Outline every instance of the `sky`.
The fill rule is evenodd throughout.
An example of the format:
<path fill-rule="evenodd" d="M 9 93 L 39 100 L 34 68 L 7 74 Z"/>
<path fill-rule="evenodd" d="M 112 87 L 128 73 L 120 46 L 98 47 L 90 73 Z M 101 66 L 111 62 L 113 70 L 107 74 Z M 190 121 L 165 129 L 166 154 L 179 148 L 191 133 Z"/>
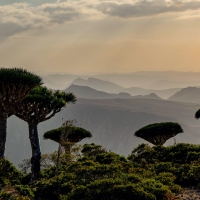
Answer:
<path fill-rule="evenodd" d="M 47 74 L 52 73 L 88 74 L 107 73 L 131 73 L 137 71 L 163 71 L 167 70 L 186 71 L 200 71 L 200 0 L 90 0 L 4 0 L 0 0 L 0 67 L 21 67 L 35 72 Z"/>

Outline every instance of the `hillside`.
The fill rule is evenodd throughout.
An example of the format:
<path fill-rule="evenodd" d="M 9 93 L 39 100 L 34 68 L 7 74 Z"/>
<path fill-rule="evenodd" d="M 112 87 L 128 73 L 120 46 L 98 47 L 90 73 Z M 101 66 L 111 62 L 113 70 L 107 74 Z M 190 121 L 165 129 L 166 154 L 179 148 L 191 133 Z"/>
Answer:
<path fill-rule="evenodd" d="M 123 92 L 124 90 L 124 88 L 118 85 L 108 81 L 104 81 L 99 79 L 93 78 L 92 79 L 91 77 L 86 80 L 81 78 L 75 79 L 72 83 L 72 85 L 74 85 L 87 86 L 97 90 L 106 92 L 111 93 L 116 93 Z"/>
<path fill-rule="evenodd" d="M 76 97 L 91 99 L 106 99 L 123 98 L 132 98 L 132 96 L 131 95 L 127 93 L 111 94 L 109 93 L 96 90 L 87 86 L 73 85 L 72 85 L 65 90 L 65 91 L 69 92 L 69 91 L 74 93 Z"/>
<path fill-rule="evenodd" d="M 137 95 L 148 95 L 152 93 L 153 93 L 164 99 L 166 99 L 173 95 L 174 94 L 178 91 L 180 91 L 180 88 L 175 88 L 160 90 L 147 89 L 135 87 L 130 87 L 132 88 L 127 88 L 123 90 L 128 93 L 129 93 L 134 96 Z"/>
<path fill-rule="evenodd" d="M 141 95 L 133 96 L 132 99 L 138 99 L 136 98 L 143 99 L 149 99 L 160 100 L 164 100 L 158 96 L 154 93 L 150 93 L 152 94 L 145 95 Z"/>
<path fill-rule="evenodd" d="M 126 99 L 133 98 L 158 99 L 158 100 L 161 99 L 161 98 L 157 96 L 157 95 L 153 93 L 146 95 L 142 95 L 132 96 L 128 93 L 124 92 L 120 92 L 119 94 L 116 94 L 99 91 L 89 87 L 85 86 L 76 85 L 72 85 L 65 90 L 65 91 L 69 92 L 73 92 L 76 96 L 80 98 L 93 99 L 114 99 L 119 98 Z"/>
<path fill-rule="evenodd" d="M 58 84 L 60 83 L 55 83 L 52 81 L 51 81 L 45 77 L 42 78 L 43 84 L 43 86 L 46 86 L 48 88 L 57 90 L 58 89 L 65 89 L 66 88 L 66 84 L 61 84 L 63 83 Z"/>
<path fill-rule="evenodd" d="M 200 88 L 194 87 L 186 87 L 188 88 L 184 88 L 180 91 L 171 96 L 168 100 L 182 102 L 196 103 L 200 103 Z"/>
<path fill-rule="evenodd" d="M 200 105 L 196 104 L 175 102 L 171 101 L 147 99 L 137 98 L 139 99 L 101 99 L 97 100 L 89 99 L 79 99 L 75 105 L 69 105 L 54 117 L 44 123 L 40 123 L 38 128 L 40 133 L 41 149 L 42 153 L 51 152 L 55 151 L 59 146 L 54 142 L 43 140 L 43 133 L 51 129 L 61 126 L 63 117 L 64 120 L 71 119 L 76 119 L 78 123 L 84 128 L 85 128 L 93 133 L 93 137 L 90 139 L 83 142 L 94 142 L 102 145 L 109 150 L 109 149 L 122 155 L 128 155 L 134 147 L 145 141 L 135 137 L 133 135 L 136 130 L 150 123 L 171 121 L 180 123 L 184 130 L 184 133 L 176 137 L 177 142 L 200 143 L 200 122 L 194 118 L 194 114 Z M 6 153 L 6 157 L 17 165 L 23 158 L 30 158 L 31 152 L 28 131 L 28 127 L 26 123 L 13 116 L 8 119 L 8 135 Z M 166 144 L 172 144 L 174 143 L 173 139 Z"/>
<path fill-rule="evenodd" d="M 83 78 L 76 78 L 72 83 L 72 85 L 76 85 L 85 86 L 101 91 L 109 93 L 116 93 L 125 92 L 131 94 L 132 96 L 141 95 L 148 95 L 152 93 L 154 93 L 161 97 L 162 98 L 167 99 L 178 91 L 180 90 L 180 88 L 176 88 L 160 90 L 146 89 L 138 87 L 134 87 L 126 88 L 118 85 L 111 82 L 102 80 L 95 78 L 81 79 Z"/>

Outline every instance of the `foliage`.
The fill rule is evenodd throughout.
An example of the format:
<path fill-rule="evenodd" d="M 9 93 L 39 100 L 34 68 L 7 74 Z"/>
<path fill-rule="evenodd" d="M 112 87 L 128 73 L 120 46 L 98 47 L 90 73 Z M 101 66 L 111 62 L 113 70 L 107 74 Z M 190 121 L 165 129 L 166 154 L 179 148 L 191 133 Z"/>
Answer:
<path fill-rule="evenodd" d="M 20 184 L 21 180 L 23 176 L 23 174 L 14 167 L 8 160 L 1 158 L 0 161 L 0 187 L 11 184 L 13 185 L 16 184 Z"/>
<path fill-rule="evenodd" d="M 151 200 L 158 199 L 162 199 L 166 195 L 171 195 L 170 186 L 173 190 L 172 186 L 177 187 L 174 191 L 178 191 L 181 188 L 173 182 L 175 176 L 171 175 L 171 179 L 161 174 L 155 176 L 154 173 L 145 169 L 138 168 L 133 162 L 128 160 L 124 157 L 111 152 L 106 152 L 100 145 L 88 144 L 83 146 L 83 156 L 78 160 L 74 162 L 64 164 L 64 163 L 59 166 L 58 175 L 56 176 L 52 172 L 56 168 L 45 169 L 42 173 L 42 179 L 35 184 L 34 187 L 36 189 L 35 194 L 37 198 L 48 199 L 65 199 L 69 200 L 76 199 L 117 199 L 121 200 L 126 199 L 147 199 Z"/>
<path fill-rule="evenodd" d="M 81 152 L 82 146 L 80 145 L 74 145 L 71 150 L 70 155 L 67 155 L 63 149 L 61 149 L 61 154 L 60 158 L 59 163 L 62 163 L 71 162 L 76 160 L 82 156 Z M 46 169 L 56 165 L 58 152 L 56 150 L 55 152 L 47 154 L 43 154 L 42 153 L 40 162 L 41 164 L 41 170 Z M 26 174 L 30 173 L 31 169 L 31 159 L 24 159 L 18 166 L 22 173 Z M 1 183 L 1 178 L 0 181 Z"/>
<path fill-rule="evenodd" d="M 28 70 L 17 68 L 0 68 L 0 99 L 1 103 L 0 108 L 1 112 L 5 112 L 9 115 L 8 116 L 12 115 L 15 110 L 18 106 L 18 102 L 19 104 L 30 92 L 34 87 L 42 84 L 42 78 L 37 75 L 27 71 Z"/>
<path fill-rule="evenodd" d="M 193 186 L 198 187 L 200 184 L 200 168 L 199 159 L 200 145 L 180 144 L 166 147 L 162 146 L 155 146 L 151 147 L 145 144 L 141 144 L 132 151 L 131 155 L 126 158 L 117 154 L 112 152 L 108 152 L 99 145 L 93 143 L 83 145 L 82 154 L 70 162 L 63 159 L 58 166 L 58 172 L 55 176 L 55 164 L 56 160 L 54 160 L 52 166 L 45 168 L 41 171 L 40 180 L 34 182 L 28 186 L 26 180 L 28 175 L 24 175 L 14 168 L 9 162 L 5 160 L 4 168 L 5 174 L 1 171 L 1 187 L 5 188 L 11 186 L 16 189 L 20 197 L 32 198 L 33 194 L 35 199 L 50 200 L 83 200 L 106 199 L 125 200 L 123 199 L 160 200 L 167 199 L 167 197 L 173 197 L 174 194 L 180 191 L 182 187 L 189 187 Z M 44 157 L 51 160 L 51 156 L 49 155 Z M 8 192 L 0 195 L 9 196 Z M 79 147 L 79 154 L 81 149 Z"/>
<path fill-rule="evenodd" d="M 23 183 L 24 175 L 13 166 L 8 160 L 4 159 L 0 159 L 0 199 L 11 200 L 26 200 L 31 199 L 28 197 L 33 197 L 34 195 L 31 188 L 27 185 L 23 185 Z M 12 192 L 16 193 L 14 194 L 16 195 L 12 195 Z"/>
<path fill-rule="evenodd" d="M 197 112 L 196 110 L 195 117 L 197 119 L 199 119 L 200 117 L 200 108 Z"/>
<path fill-rule="evenodd" d="M 178 133 L 182 133 L 183 131 L 182 127 L 177 123 L 169 122 L 163 122 L 161 123 L 156 123 L 148 125 L 142 128 L 135 132 L 135 136 L 140 137 L 155 145 L 163 145 L 166 141 L 167 140 L 172 137 L 176 136 Z"/>
<path fill-rule="evenodd" d="M 88 157 L 97 155 L 97 154 L 106 152 L 107 151 L 103 148 L 102 147 L 101 145 L 97 145 L 93 143 L 89 144 L 84 144 L 83 148 L 81 152 L 82 152 L 84 156 L 88 156 Z"/>
<path fill-rule="evenodd" d="M 26 186 L 22 185 L 16 185 L 14 187 L 17 191 L 18 189 L 18 193 L 19 191 L 20 195 L 31 197 L 33 197 L 34 196 L 32 191 L 29 186 L 24 185 Z"/>
<path fill-rule="evenodd" d="M 72 94 L 74 93 L 67 93 L 59 91 L 53 91 L 45 87 L 41 86 L 36 86 L 24 100 L 21 104 L 21 106 L 16 110 L 14 114 L 21 119 L 28 122 L 33 122 L 37 124 L 39 123 L 47 120 L 54 116 L 56 113 L 60 112 L 63 107 L 67 104 L 76 102 L 76 97 Z"/>
<path fill-rule="evenodd" d="M 41 79 L 42 78 L 37 75 L 27 71 L 27 70 L 19 68 L 0 68 L 0 82 L 3 82 L 7 84 L 13 84 L 17 85 L 20 84 L 31 85 L 35 86 L 39 84 L 42 84 Z"/>
<path fill-rule="evenodd" d="M 160 146 L 156 146 L 152 147 L 143 144 L 138 146 L 127 159 L 131 160 L 135 164 L 137 161 L 137 165 L 142 167 L 149 168 L 157 174 L 159 173 L 166 172 L 172 173 L 176 177 L 174 183 L 184 187 L 187 186 L 198 186 L 200 178 L 200 170 L 199 159 L 200 145 L 197 145 L 180 143 L 176 145 L 164 147 Z M 144 163 L 144 158 L 145 160 L 145 166 Z"/>
<path fill-rule="evenodd" d="M 65 140 L 68 140 L 70 142 L 78 142 L 87 137 L 87 138 L 91 138 L 92 136 L 92 134 L 88 131 L 80 127 L 66 127 L 66 129 L 70 129 L 70 131 L 68 135 L 63 137 L 65 137 Z M 46 139 L 50 139 L 54 141 L 59 143 L 61 140 L 61 136 L 62 128 L 57 128 L 59 129 L 55 129 L 45 132 L 43 136 L 45 140 Z"/>

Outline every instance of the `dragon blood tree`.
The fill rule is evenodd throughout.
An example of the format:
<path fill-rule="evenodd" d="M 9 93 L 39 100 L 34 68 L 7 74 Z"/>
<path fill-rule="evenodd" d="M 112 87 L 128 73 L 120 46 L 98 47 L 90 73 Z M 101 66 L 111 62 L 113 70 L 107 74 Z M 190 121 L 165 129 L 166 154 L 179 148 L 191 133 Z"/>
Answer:
<path fill-rule="evenodd" d="M 200 118 L 200 108 L 195 114 L 195 118 L 198 119 Z"/>
<path fill-rule="evenodd" d="M 148 125 L 142 128 L 135 132 L 135 136 L 139 137 L 155 145 L 162 145 L 170 138 L 175 136 L 180 133 L 183 133 L 183 129 L 182 128 L 178 123 L 168 122 L 163 122 L 161 123 L 156 123 Z"/>
<path fill-rule="evenodd" d="M 91 132 L 88 131 L 80 127 L 79 127 L 68 125 L 70 123 L 67 123 L 68 121 L 65 123 L 64 123 L 62 127 L 45 132 L 43 136 L 45 140 L 46 139 L 50 139 L 58 143 L 65 148 L 65 152 L 70 152 L 71 146 L 79 142 L 85 138 L 91 138 L 92 136 Z"/>
<path fill-rule="evenodd" d="M 66 106 L 66 104 L 73 103 L 75 103 L 76 99 L 76 97 L 72 94 L 74 93 L 67 93 L 59 91 L 57 91 L 53 92 L 53 91 L 46 88 L 47 87 L 38 86 L 33 89 L 20 105 L 19 109 L 14 113 L 16 116 L 25 121 L 28 123 L 29 131 L 29 136 L 32 150 L 31 167 L 32 174 L 31 179 L 31 181 L 39 179 L 40 165 L 41 153 L 40 148 L 38 130 L 38 124 L 47 120 L 53 117 L 56 113 L 60 112 L 62 108 Z"/>
<path fill-rule="evenodd" d="M 14 113 L 14 111 L 20 104 L 23 100 L 30 92 L 34 87 L 42 84 L 42 78 L 26 70 L 18 68 L 0 68 L 0 157 L 4 157 L 6 140 L 7 132 L 7 121 L 8 117 Z"/>

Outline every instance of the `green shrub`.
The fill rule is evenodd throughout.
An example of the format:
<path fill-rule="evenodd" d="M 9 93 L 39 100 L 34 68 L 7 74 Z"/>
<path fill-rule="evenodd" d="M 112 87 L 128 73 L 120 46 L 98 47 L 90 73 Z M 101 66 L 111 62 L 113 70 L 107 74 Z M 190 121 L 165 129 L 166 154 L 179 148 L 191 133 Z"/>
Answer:
<path fill-rule="evenodd" d="M 34 195 L 30 187 L 29 187 L 25 185 L 15 185 L 14 187 L 19 193 L 19 194 L 23 196 L 34 197 Z"/>

